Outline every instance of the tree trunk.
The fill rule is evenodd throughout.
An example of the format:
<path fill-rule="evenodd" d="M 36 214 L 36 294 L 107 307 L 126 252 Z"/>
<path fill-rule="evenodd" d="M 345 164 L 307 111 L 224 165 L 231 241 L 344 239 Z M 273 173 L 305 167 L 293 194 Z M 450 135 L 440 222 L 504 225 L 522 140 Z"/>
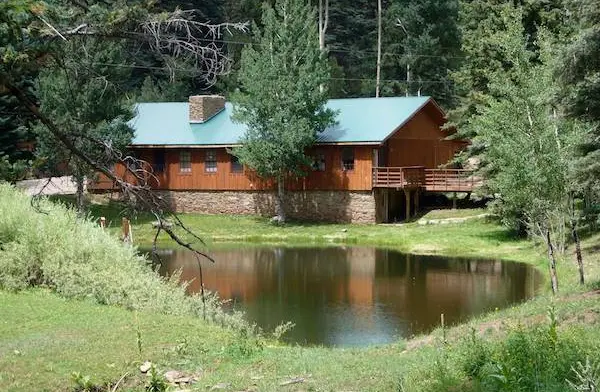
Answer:
<path fill-rule="evenodd" d="M 381 57 L 382 35 L 382 0 L 378 0 L 378 31 L 377 54 L 377 59 L 376 82 L 376 97 L 380 97 L 380 90 L 381 68 Z"/>
<path fill-rule="evenodd" d="M 78 175 L 74 176 L 76 184 L 76 205 L 77 211 L 79 216 L 83 216 L 85 212 L 85 208 L 84 185 L 84 177 L 82 176 Z"/>
<path fill-rule="evenodd" d="M 286 219 L 284 206 L 285 198 L 285 188 L 284 177 L 280 176 L 277 181 L 278 185 L 277 202 L 277 219 L 280 223 L 284 223 Z"/>
<path fill-rule="evenodd" d="M 556 270 L 556 262 L 553 245 L 551 241 L 550 230 L 546 228 L 546 238 L 548 250 L 550 273 L 552 289 L 553 294 L 556 294 L 558 291 L 558 282 Z"/>
<path fill-rule="evenodd" d="M 571 232 L 574 242 L 575 240 L 576 251 L 576 255 L 579 273 L 579 283 L 583 286 L 585 282 L 584 273 L 584 268 L 582 255 L 581 250 L 580 239 L 578 235 L 576 222 L 574 218 L 571 221 Z"/>
<path fill-rule="evenodd" d="M 319 0 L 319 47 L 321 51 L 325 51 L 325 37 L 328 26 L 329 12 L 329 0 Z M 326 4 L 323 6 L 323 2 Z"/>
<path fill-rule="evenodd" d="M 328 26 L 329 14 L 329 0 L 319 0 L 319 11 L 318 9 L 319 15 L 319 47 L 322 53 L 324 53 L 326 48 L 325 41 L 325 37 Z M 319 87 L 321 93 L 323 93 L 325 89 L 324 85 L 322 83 Z M 325 4 L 323 8 L 323 1 Z"/>

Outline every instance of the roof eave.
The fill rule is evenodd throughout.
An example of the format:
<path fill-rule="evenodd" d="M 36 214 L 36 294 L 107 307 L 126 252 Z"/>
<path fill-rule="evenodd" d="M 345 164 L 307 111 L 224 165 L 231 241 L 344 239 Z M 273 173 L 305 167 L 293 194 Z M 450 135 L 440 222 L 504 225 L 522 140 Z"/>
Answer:
<path fill-rule="evenodd" d="M 132 144 L 127 147 L 132 148 L 139 148 L 158 149 L 156 148 L 173 149 L 190 148 L 194 149 L 215 148 L 221 148 L 234 147 L 241 146 L 241 143 L 226 143 L 224 144 Z M 316 146 L 339 145 L 380 145 L 384 142 L 380 141 L 354 141 L 332 142 L 327 142 L 316 142 L 315 144 Z"/>

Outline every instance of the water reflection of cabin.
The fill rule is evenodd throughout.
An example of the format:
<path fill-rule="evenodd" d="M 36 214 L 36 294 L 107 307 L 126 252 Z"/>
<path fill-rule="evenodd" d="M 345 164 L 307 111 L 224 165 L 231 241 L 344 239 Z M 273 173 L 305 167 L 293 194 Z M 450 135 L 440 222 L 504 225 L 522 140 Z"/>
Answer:
<path fill-rule="evenodd" d="M 386 222 L 404 218 L 418 209 L 420 196 L 425 192 L 451 192 L 472 191 L 472 179 L 459 170 L 440 170 L 464 146 L 464 142 L 446 140 L 447 134 L 441 129 L 446 116 L 433 99 L 426 97 L 398 97 L 394 98 L 331 99 L 326 106 L 337 111 L 336 124 L 319 134 L 315 146 L 307 153 L 314 158 L 314 164 L 307 176 L 287 181 L 288 195 L 288 215 L 300 219 L 357 222 Z M 156 188 L 162 191 L 176 211 L 187 212 L 270 215 L 274 213 L 274 184 L 257 178 L 252 171 L 242 166 L 230 152 L 245 132 L 245 126 L 231 121 L 232 106 L 219 96 L 192 96 L 188 102 L 168 103 L 142 103 L 137 105 L 137 115 L 132 121 L 135 137 L 131 147 L 136 155 L 150 164 L 157 179 Z M 101 176 L 91 189 L 98 191 L 110 190 L 113 185 Z"/>

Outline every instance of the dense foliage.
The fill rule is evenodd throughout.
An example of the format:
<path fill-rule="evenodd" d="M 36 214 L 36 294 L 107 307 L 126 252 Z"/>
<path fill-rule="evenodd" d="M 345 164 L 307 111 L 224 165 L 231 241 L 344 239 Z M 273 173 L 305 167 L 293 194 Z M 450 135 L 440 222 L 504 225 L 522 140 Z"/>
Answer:
<path fill-rule="evenodd" d="M 333 122 L 333 113 L 325 108 L 326 91 L 319 88 L 326 83 L 329 73 L 327 62 L 319 48 L 314 13 L 310 7 L 301 0 L 278 0 L 273 8 L 266 7 L 262 16 L 263 31 L 257 35 L 256 46 L 247 46 L 242 53 L 242 62 L 239 76 L 240 92 L 234 96 L 236 105 L 234 115 L 236 120 L 246 124 L 248 129 L 242 140 L 242 146 L 233 150 L 241 162 L 256 171 L 259 176 L 277 181 L 278 187 L 278 215 L 280 220 L 285 220 L 284 205 L 284 181 L 289 174 L 300 174 L 311 165 L 305 151 L 316 141 L 317 133 Z"/>

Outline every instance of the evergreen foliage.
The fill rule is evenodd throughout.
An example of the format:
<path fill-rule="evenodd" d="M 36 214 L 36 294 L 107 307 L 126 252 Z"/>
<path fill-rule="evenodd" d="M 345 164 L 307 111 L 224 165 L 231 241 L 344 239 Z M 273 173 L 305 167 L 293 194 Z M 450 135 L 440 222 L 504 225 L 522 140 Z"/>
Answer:
<path fill-rule="evenodd" d="M 324 108 L 327 96 L 325 91 L 320 91 L 319 87 L 326 84 L 329 74 L 327 60 L 319 50 L 315 11 L 302 0 L 278 0 L 274 7 L 265 6 L 262 18 L 263 31 L 254 26 L 257 44 L 244 48 L 239 78 L 241 91 L 233 97 L 236 105 L 235 120 L 247 124 L 248 130 L 242 140 L 242 146 L 234 150 L 240 161 L 254 170 L 261 177 L 277 180 L 278 186 L 278 214 L 281 220 L 285 219 L 283 204 L 285 178 L 291 175 L 301 175 L 310 162 L 304 151 L 315 142 L 317 133 L 333 122 L 333 113 Z"/>
<path fill-rule="evenodd" d="M 570 9 L 573 15 L 572 22 L 577 28 L 576 32 L 571 38 L 562 55 L 563 61 L 558 71 L 563 89 L 563 101 L 569 117 L 586 121 L 589 131 L 580 151 L 582 156 L 579 162 L 579 176 L 585 189 L 589 207 L 597 206 L 600 202 L 600 91 L 600 1 L 588 0 L 570 2 Z"/>
<path fill-rule="evenodd" d="M 455 99 L 454 85 L 449 78 L 450 72 L 457 69 L 460 51 L 460 43 L 458 25 L 458 0 L 437 1 L 433 0 L 422 1 L 410 0 L 392 0 L 386 12 L 385 52 L 390 53 L 385 57 L 386 61 L 385 76 L 391 79 L 399 79 L 406 80 L 406 66 L 410 67 L 410 77 L 411 83 L 397 82 L 387 82 L 385 95 L 427 95 L 435 97 L 436 101 L 446 107 L 452 107 Z"/>
<path fill-rule="evenodd" d="M 126 67 L 111 67 L 103 64 L 124 64 L 120 46 L 107 42 L 94 40 L 88 41 L 74 40 L 64 47 L 64 51 L 55 53 L 53 66 L 42 70 L 38 78 L 37 87 L 42 112 L 71 137 L 78 148 L 100 165 L 110 167 L 115 163 L 113 154 L 107 154 L 105 150 L 123 151 L 131 142 L 134 132 L 127 123 L 133 114 L 129 105 L 125 103 L 123 91 L 118 87 L 126 82 L 130 75 L 130 70 Z M 93 169 L 76 157 L 50 134 L 46 128 L 40 125 L 36 129 L 38 145 L 36 153 L 46 163 L 46 167 L 51 174 L 58 174 L 66 162 L 78 185 L 79 209 L 83 210 L 83 184 L 85 177 L 94 175 Z M 94 141 L 102 141 L 102 145 Z"/>

